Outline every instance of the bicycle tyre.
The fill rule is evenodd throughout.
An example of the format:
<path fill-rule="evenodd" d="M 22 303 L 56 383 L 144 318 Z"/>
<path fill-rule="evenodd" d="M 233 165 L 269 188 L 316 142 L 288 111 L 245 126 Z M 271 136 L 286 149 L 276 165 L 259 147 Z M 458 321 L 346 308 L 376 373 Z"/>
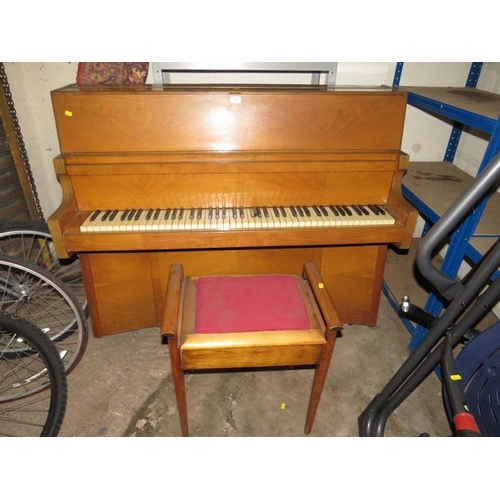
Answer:
<path fill-rule="evenodd" d="M 55 437 L 59 433 L 66 411 L 68 387 L 63 363 L 55 346 L 39 328 L 22 318 L 0 313 L 0 436 L 23 437 Z M 6 346 L 22 345 L 21 356 L 8 358 L 4 356 Z M 25 344 L 29 346 L 30 355 L 26 356 Z"/>
<path fill-rule="evenodd" d="M 77 366 L 86 349 L 88 341 L 88 335 L 86 319 L 80 303 L 64 283 L 47 270 L 18 258 L 0 255 L 0 312 L 21 317 L 32 323 L 43 331 L 48 338 L 54 342 L 64 364 L 67 375 Z"/>
<path fill-rule="evenodd" d="M 60 262 L 57 255 L 49 228 L 47 223 L 36 220 L 17 220 L 0 222 L 0 253 L 9 256 L 17 257 L 46 269 L 54 274 L 68 286 L 81 303 L 84 313 L 88 316 L 88 310 L 80 263 L 77 255 Z"/>

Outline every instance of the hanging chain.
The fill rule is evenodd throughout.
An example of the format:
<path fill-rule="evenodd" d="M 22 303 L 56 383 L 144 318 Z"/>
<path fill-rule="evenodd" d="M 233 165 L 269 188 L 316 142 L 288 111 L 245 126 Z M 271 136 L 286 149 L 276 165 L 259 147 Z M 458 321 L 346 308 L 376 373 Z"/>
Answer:
<path fill-rule="evenodd" d="M 18 120 L 7 77 L 3 63 L 0 63 L 0 80 L 7 103 L 13 124 L 18 145 L 22 158 L 24 166 L 29 182 L 39 216 L 41 221 L 45 222 L 32 171 Z"/>

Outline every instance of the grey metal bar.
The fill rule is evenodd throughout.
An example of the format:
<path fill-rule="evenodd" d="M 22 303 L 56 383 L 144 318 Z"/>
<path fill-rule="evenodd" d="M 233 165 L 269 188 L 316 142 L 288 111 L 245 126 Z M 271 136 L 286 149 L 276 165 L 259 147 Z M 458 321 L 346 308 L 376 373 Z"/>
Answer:
<path fill-rule="evenodd" d="M 319 74 L 323 73 L 327 74 L 327 86 L 331 86 L 335 85 L 337 72 L 337 62 L 153 62 L 152 67 L 154 84 L 166 84 L 170 83 L 169 72 L 176 72 L 184 71 L 195 72 L 240 72 L 295 73 L 312 73 L 311 84 L 315 85 L 319 84 Z"/>

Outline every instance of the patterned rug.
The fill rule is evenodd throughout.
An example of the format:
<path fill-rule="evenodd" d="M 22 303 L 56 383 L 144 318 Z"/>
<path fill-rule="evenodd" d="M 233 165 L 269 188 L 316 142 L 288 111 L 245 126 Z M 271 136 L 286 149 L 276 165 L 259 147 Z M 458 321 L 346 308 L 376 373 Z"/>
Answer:
<path fill-rule="evenodd" d="M 144 84 L 148 75 L 149 63 L 145 62 L 79 62 L 76 81 L 77 85 L 88 85 L 111 84 L 117 85 L 130 84 Z"/>

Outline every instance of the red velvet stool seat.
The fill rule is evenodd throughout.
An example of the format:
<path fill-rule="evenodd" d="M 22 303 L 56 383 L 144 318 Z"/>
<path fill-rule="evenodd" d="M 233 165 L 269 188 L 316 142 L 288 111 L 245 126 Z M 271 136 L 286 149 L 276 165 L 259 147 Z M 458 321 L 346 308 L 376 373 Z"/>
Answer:
<path fill-rule="evenodd" d="M 184 371 L 215 369 L 305 366 L 315 366 L 315 374 L 306 418 L 305 433 L 311 432 L 338 331 L 342 330 L 342 324 L 329 294 L 314 263 L 306 262 L 301 275 L 280 275 L 184 277 L 183 269 L 180 264 L 173 264 L 170 269 L 161 333 L 168 341 L 175 391 L 181 426 L 182 434 L 188 436 L 188 422 L 184 380 Z"/>

